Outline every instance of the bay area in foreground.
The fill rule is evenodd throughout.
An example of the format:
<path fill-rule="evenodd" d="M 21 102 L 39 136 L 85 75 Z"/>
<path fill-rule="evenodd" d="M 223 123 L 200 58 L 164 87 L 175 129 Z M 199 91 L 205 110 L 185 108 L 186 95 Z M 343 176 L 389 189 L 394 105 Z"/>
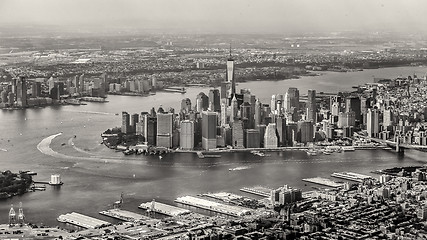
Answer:
<path fill-rule="evenodd" d="M 399 166 L 421 165 L 426 157 L 426 153 L 414 151 L 406 151 L 404 156 L 399 156 L 392 151 L 380 150 L 359 150 L 337 154 L 310 156 L 302 151 L 271 152 L 269 157 L 261 157 L 248 153 L 221 153 L 221 158 L 200 159 L 194 153 L 180 153 L 165 155 L 162 160 L 155 156 L 125 156 L 102 145 L 100 135 L 104 130 L 121 124 L 121 117 L 114 114 L 122 111 L 135 112 L 147 111 L 158 106 L 179 108 L 181 99 L 187 97 L 193 101 L 200 91 L 207 93 L 208 88 L 188 88 L 186 94 L 172 93 L 160 93 L 148 97 L 108 96 L 109 103 L 89 103 L 83 106 L 63 106 L 0 112 L 1 125 L 0 148 L 8 151 L 0 151 L 0 158 L 4 167 L 14 172 L 21 170 L 29 170 L 37 172 L 36 181 L 48 181 L 51 174 L 60 173 L 65 184 L 60 187 L 47 187 L 46 191 L 35 192 L 0 201 L 0 222 L 7 223 L 10 204 L 17 206 L 22 201 L 27 220 L 36 223 L 42 223 L 53 226 L 58 225 L 56 219 L 59 215 L 71 212 L 78 212 L 112 222 L 111 218 L 99 215 L 100 211 L 112 208 L 112 203 L 120 198 L 120 193 L 124 192 L 124 209 L 140 213 L 145 213 L 137 207 L 142 203 L 153 200 L 176 205 L 173 201 L 181 196 L 210 192 L 224 191 L 242 194 L 240 188 L 260 185 L 273 188 L 286 184 L 293 187 L 299 187 L 305 190 L 311 190 L 313 185 L 303 183 L 302 178 L 322 177 L 329 178 L 332 172 L 350 171 L 372 175 L 370 171 Z M 386 69 L 377 69 L 346 73 L 326 72 L 321 76 L 279 81 L 264 81 L 239 83 L 238 88 L 248 88 L 264 102 L 268 102 L 272 94 L 283 93 L 290 87 L 297 87 L 303 95 L 310 88 L 320 91 L 333 92 L 340 90 L 351 90 L 351 86 L 373 81 L 371 77 L 395 77 L 416 74 L 423 76 L 427 71 L 427 67 L 401 67 Z M 37 146 L 44 138 L 63 132 L 46 145 L 53 155 L 45 154 L 38 150 Z M 240 169 L 235 171 L 228 171 L 233 168 Z"/>

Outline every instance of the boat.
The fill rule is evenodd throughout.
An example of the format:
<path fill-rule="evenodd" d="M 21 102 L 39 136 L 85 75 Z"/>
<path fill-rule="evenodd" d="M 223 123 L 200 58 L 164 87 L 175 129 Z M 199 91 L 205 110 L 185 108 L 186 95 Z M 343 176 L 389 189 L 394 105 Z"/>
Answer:
<path fill-rule="evenodd" d="M 325 149 L 321 152 L 323 152 L 323 154 L 328 155 L 332 154 L 334 151 L 330 149 Z"/>
<path fill-rule="evenodd" d="M 344 151 L 355 151 L 355 148 L 352 146 L 343 146 L 342 149 Z"/>
<path fill-rule="evenodd" d="M 163 157 L 161 156 L 159 156 L 160 161 Z"/>
<path fill-rule="evenodd" d="M 248 166 L 241 166 L 243 167 L 230 168 L 227 170 L 232 171 L 237 171 L 251 168 Z"/>
<path fill-rule="evenodd" d="M 310 149 L 306 151 L 307 154 L 311 156 L 316 156 L 317 155 L 317 151 L 314 149 Z"/>

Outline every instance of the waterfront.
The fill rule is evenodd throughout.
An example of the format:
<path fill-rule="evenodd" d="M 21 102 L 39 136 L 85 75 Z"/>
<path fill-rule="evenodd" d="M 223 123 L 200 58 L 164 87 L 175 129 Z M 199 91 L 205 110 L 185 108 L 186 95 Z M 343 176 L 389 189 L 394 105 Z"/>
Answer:
<path fill-rule="evenodd" d="M 186 94 L 160 92 L 153 96 L 142 97 L 120 96 L 109 96 L 109 103 L 90 103 L 84 106 L 63 106 L 0 112 L 1 126 L 0 148 L 8 150 L 0 152 L 2 166 L 13 171 L 30 170 L 38 172 L 35 180 L 44 181 L 49 179 L 51 173 L 61 173 L 65 184 L 59 188 L 48 187 L 48 191 L 32 193 L 2 201 L 0 205 L 0 222 L 7 223 L 7 215 L 11 202 L 15 205 L 22 201 L 27 219 L 32 222 L 42 222 L 49 225 L 57 225 L 56 217 L 67 212 L 79 212 L 102 219 L 112 220 L 101 216 L 97 212 L 111 208 L 112 203 L 120 198 L 120 193 L 124 190 L 125 208 L 137 212 L 143 212 L 136 207 L 143 202 L 150 201 L 154 198 L 161 202 L 172 203 L 177 197 L 205 192 L 224 191 L 239 193 L 239 188 L 257 185 L 276 187 L 285 184 L 310 190 L 300 179 L 311 177 L 329 177 L 333 171 L 351 171 L 369 174 L 369 171 L 397 166 L 419 165 L 425 158 L 425 153 L 408 151 L 403 159 L 391 151 L 375 150 L 361 150 L 329 155 L 307 156 L 306 152 L 298 151 L 272 153 L 270 157 L 258 157 L 248 153 L 225 153 L 218 159 L 199 159 L 196 154 L 183 153 L 166 156 L 161 160 L 154 156 L 125 156 L 121 153 L 106 148 L 100 144 L 100 135 L 105 129 L 120 125 L 122 117 L 114 115 L 122 111 L 135 112 L 147 111 L 152 107 L 178 108 L 182 98 L 187 97 L 194 101 L 196 94 L 202 91 L 207 93 L 208 88 L 188 88 Z M 401 68 L 367 70 L 362 72 L 342 73 L 326 73 L 322 76 L 280 81 L 269 81 L 240 83 L 237 88 L 248 88 L 263 101 L 267 103 L 272 94 L 283 93 L 291 86 L 299 88 L 304 95 L 309 87 L 318 91 L 333 92 L 337 90 L 350 90 L 351 86 L 373 81 L 371 76 L 382 77 L 395 77 L 399 75 L 423 74 L 427 72 L 425 67 L 401 67 Z M 36 147 L 44 138 L 63 132 L 52 140 L 51 148 L 60 154 L 54 157 L 43 154 Z M 228 171 L 228 169 L 247 165 L 248 168 L 237 171 Z"/>

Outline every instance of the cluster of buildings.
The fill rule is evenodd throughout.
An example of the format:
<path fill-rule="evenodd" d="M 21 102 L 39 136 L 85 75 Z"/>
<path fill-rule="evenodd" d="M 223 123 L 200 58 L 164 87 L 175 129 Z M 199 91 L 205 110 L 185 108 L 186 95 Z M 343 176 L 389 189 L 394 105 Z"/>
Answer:
<path fill-rule="evenodd" d="M 278 94 L 271 97 L 270 103 L 262 103 L 247 88 L 236 92 L 234 60 L 230 57 L 227 62 L 226 81 L 222 82 L 220 89 L 211 89 L 207 95 L 202 92 L 197 95 L 194 107 L 190 98 L 183 99 L 179 111 L 172 109 L 166 110 L 161 107 L 156 112 L 154 108 L 150 111 L 131 115 L 126 112 L 122 113 L 122 132 L 126 134 L 134 134 L 140 136 L 147 145 L 168 148 L 179 148 L 183 150 L 203 149 L 208 150 L 226 147 L 237 149 L 248 148 L 261 148 L 272 149 L 291 146 L 300 146 L 324 140 L 331 141 L 338 139 L 351 139 L 356 131 L 368 139 L 373 138 L 410 143 L 427 144 L 427 138 L 424 128 L 424 120 L 427 115 L 427 106 L 423 106 L 424 93 L 426 89 L 426 79 L 415 77 L 392 79 L 375 79 L 376 83 L 370 83 L 360 87 L 354 92 L 341 92 L 337 94 L 323 93 L 316 93 L 316 90 L 308 90 L 307 96 L 301 96 L 297 88 L 290 87 L 285 94 Z"/>
<path fill-rule="evenodd" d="M 193 109 L 191 100 L 187 98 L 182 100 L 180 109 L 178 113 L 173 109 L 166 111 L 161 106 L 156 112 L 154 108 L 149 112 L 144 112 L 137 114 L 122 113 L 122 122 L 121 131 L 125 134 L 135 134 L 142 137 L 146 145 L 168 148 L 179 148 L 185 150 L 201 149 L 210 150 L 220 147 L 230 146 L 234 148 L 276 148 L 280 146 L 292 146 L 296 143 L 306 143 L 314 141 L 314 124 L 317 118 L 316 90 L 310 90 L 307 105 L 307 116 L 300 120 L 300 109 L 299 90 L 291 87 L 284 96 L 273 96 L 271 104 L 262 104 L 248 89 L 242 89 L 240 93 L 236 92 L 234 60 L 230 57 L 227 62 L 226 80 L 221 85 L 221 89 L 211 89 L 208 95 L 202 92 L 197 95 L 195 106 Z M 290 123 L 288 119 L 292 119 Z"/>
<path fill-rule="evenodd" d="M 253 199 L 261 203 L 269 200 L 272 204 L 267 205 L 259 204 L 251 205 L 251 209 L 244 207 L 238 199 L 247 199 L 251 198 L 228 193 L 204 194 L 195 197 L 191 196 L 179 197 L 176 202 L 191 206 L 192 211 L 182 208 L 160 203 L 154 201 L 141 204 L 148 214 L 135 213 L 115 208 L 107 211 L 116 213 L 108 216 L 120 219 L 124 222 L 117 224 L 103 224 L 102 226 L 70 233 L 62 233 L 70 239 L 82 239 L 96 237 L 100 239 L 110 239 L 114 237 L 120 237 L 136 239 L 423 239 L 427 237 L 427 200 L 426 167 L 409 167 L 396 174 L 379 176 L 379 180 L 372 178 L 366 178 L 361 183 L 347 182 L 344 187 L 333 189 L 322 188 L 302 194 L 300 190 L 285 186 L 271 192 L 271 196 L 266 199 Z M 193 212 L 196 207 L 221 214 L 201 214 Z M 167 215 L 161 218 L 156 217 L 156 212 Z M 86 220 L 92 218 L 84 216 Z M 179 209 L 180 213 L 176 214 Z"/>
<path fill-rule="evenodd" d="M 24 77 L 15 78 L 9 83 L 0 85 L 0 107 L 4 108 L 8 107 L 13 108 L 15 107 L 20 108 L 49 105 L 53 103 L 57 103 L 61 100 L 85 96 L 105 98 L 107 78 L 107 74 L 103 74 L 99 77 L 91 77 L 88 79 L 82 74 L 63 80 L 59 80 L 55 75 L 47 79 L 43 78 L 27 79 Z"/>

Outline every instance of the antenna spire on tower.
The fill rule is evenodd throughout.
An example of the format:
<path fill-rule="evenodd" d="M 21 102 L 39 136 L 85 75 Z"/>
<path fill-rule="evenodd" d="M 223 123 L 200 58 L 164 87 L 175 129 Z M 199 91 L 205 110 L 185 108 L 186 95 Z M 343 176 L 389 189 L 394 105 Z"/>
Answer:
<path fill-rule="evenodd" d="M 230 59 L 231 57 L 231 41 L 230 44 L 229 53 Z"/>

